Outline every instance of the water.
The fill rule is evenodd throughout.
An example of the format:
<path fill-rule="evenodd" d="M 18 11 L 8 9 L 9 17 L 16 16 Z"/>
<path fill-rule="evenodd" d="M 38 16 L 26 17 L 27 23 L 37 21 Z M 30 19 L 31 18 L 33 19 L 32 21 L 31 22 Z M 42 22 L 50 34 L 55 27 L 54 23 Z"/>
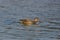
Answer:
<path fill-rule="evenodd" d="M 60 40 L 60 0 L 0 0 L 0 40 Z M 43 23 L 40 23 L 37 25 L 25 26 L 18 23 L 16 23 L 20 20 L 18 19 L 25 18 L 29 18 L 33 19 L 35 17 L 39 17 L 42 22 Z"/>

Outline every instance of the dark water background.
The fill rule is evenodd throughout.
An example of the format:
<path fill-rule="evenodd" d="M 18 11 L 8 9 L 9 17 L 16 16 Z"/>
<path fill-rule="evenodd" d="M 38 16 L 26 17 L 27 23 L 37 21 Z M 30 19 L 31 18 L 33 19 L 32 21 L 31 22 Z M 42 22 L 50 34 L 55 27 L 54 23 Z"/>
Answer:
<path fill-rule="evenodd" d="M 0 0 L 0 40 L 60 40 L 60 0 Z M 27 27 L 22 25 L 18 23 L 16 23 L 20 20 L 18 19 L 25 18 L 29 18 L 33 19 L 35 17 L 39 17 L 40 20 L 43 21 L 43 22 L 37 25 L 35 25 L 27 26 Z"/>

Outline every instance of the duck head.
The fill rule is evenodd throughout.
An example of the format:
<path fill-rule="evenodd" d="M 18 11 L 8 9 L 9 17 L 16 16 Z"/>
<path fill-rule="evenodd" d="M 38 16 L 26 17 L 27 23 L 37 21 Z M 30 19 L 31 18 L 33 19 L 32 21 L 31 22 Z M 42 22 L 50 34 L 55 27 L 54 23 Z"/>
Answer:
<path fill-rule="evenodd" d="M 39 18 L 37 17 L 35 17 L 34 20 L 35 22 L 39 22 Z"/>

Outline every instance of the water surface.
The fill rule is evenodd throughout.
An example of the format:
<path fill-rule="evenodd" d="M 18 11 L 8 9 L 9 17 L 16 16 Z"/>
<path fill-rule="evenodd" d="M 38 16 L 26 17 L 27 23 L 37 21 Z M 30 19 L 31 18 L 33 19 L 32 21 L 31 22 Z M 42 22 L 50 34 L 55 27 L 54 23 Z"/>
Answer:
<path fill-rule="evenodd" d="M 0 0 L 0 40 L 60 40 L 60 0 Z M 24 18 L 28 18 L 33 19 L 35 17 L 39 17 L 39 19 L 43 22 L 41 23 L 40 23 L 37 25 L 25 26 L 16 22 L 20 21 L 19 20 L 19 19 Z"/>

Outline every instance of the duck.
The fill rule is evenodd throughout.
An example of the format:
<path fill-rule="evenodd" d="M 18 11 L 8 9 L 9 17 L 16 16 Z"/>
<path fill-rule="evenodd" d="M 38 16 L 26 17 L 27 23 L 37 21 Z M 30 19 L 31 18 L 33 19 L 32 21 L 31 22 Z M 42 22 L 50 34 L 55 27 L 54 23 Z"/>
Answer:
<path fill-rule="evenodd" d="M 39 22 L 39 18 L 37 17 L 35 17 L 34 20 L 28 19 L 20 19 L 19 22 L 20 23 L 24 25 L 29 26 L 35 24 L 37 24 Z"/>

